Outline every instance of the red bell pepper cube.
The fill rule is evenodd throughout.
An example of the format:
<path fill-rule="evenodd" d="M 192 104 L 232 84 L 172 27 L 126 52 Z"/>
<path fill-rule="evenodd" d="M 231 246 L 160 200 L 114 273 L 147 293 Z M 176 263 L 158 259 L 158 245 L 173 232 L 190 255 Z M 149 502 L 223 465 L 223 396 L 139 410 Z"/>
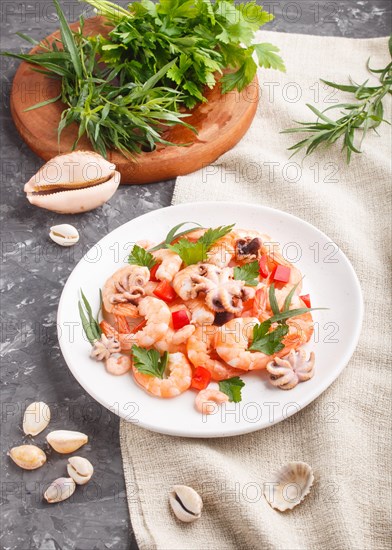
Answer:
<path fill-rule="evenodd" d="M 267 263 L 268 258 L 267 257 L 266 255 L 262 255 L 259 260 L 259 273 L 260 277 L 264 278 L 268 278 L 269 274 Z"/>
<path fill-rule="evenodd" d="M 206 388 L 210 382 L 211 378 L 211 374 L 208 370 L 203 367 L 199 366 L 194 370 L 191 383 L 191 387 L 200 390 L 202 390 Z"/>
<path fill-rule="evenodd" d="M 166 281 L 163 281 L 158 284 L 153 292 L 157 297 L 168 303 L 173 301 L 177 296 L 176 292 L 174 290 L 170 284 Z"/>
<path fill-rule="evenodd" d="M 191 323 L 187 312 L 185 309 L 181 309 L 183 310 L 179 310 L 172 313 L 172 321 L 174 330 L 178 330 Z"/>
<path fill-rule="evenodd" d="M 285 283 L 289 282 L 290 277 L 291 269 L 290 267 L 281 265 L 277 265 L 275 269 L 272 274 L 272 279 L 277 282 Z"/>
<path fill-rule="evenodd" d="M 150 279 L 151 281 L 156 282 L 158 281 L 156 277 L 156 272 L 160 265 L 160 263 L 156 263 L 150 270 Z"/>
<path fill-rule="evenodd" d="M 311 308 L 311 304 L 310 295 L 308 294 L 304 295 L 302 295 L 301 294 L 300 299 L 305 303 L 306 307 Z"/>

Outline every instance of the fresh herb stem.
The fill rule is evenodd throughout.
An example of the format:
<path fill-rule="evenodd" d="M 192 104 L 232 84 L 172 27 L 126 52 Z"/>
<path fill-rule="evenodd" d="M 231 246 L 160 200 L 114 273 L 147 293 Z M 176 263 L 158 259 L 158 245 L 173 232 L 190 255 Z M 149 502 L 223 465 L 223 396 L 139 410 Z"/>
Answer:
<path fill-rule="evenodd" d="M 384 119 L 384 111 L 383 100 L 387 94 L 392 94 L 392 61 L 384 69 L 371 69 L 368 60 L 367 67 L 370 73 L 377 75 L 380 82 L 380 86 L 367 86 L 368 81 L 358 84 L 351 80 L 351 85 L 340 84 L 320 79 L 323 83 L 335 89 L 353 94 L 356 101 L 334 105 L 327 108 L 321 112 L 311 105 L 307 104 L 308 108 L 318 117 L 316 121 L 310 122 L 298 122 L 299 126 L 284 130 L 280 133 L 301 133 L 308 134 L 308 137 L 298 142 L 288 149 L 293 152 L 292 156 L 305 149 L 305 156 L 309 155 L 322 145 L 328 147 L 343 138 L 342 151 L 345 151 L 347 164 L 349 164 L 353 153 L 360 154 L 363 142 L 370 129 L 377 133 L 377 127 L 384 122 L 390 125 L 390 122 Z M 326 111 L 340 109 L 342 116 L 334 120 L 326 116 Z M 359 130 L 363 132 L 358 145 L 354 142 L 356 134 Z M 392 58 L 392 35 L 389 41 L 389 52 Z"/>

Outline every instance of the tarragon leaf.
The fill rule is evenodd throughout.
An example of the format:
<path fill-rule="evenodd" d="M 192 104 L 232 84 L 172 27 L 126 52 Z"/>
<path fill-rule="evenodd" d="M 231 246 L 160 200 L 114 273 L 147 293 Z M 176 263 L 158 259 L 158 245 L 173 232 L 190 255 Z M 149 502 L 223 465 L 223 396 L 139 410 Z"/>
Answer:
<path fill-rule="evenodd" d="M 89 342 L 92 344 L 101 337 L 102 331 L 97 320 L 93 317 L 92 309 L 87 299 L 82 290 L 81 291 L 82 303 L 79 299 L 78 304 L 79 313 L 81 320 L 83 329 Z M 100 301 L 101 299 L 101 293 L 100 295 Z"/>

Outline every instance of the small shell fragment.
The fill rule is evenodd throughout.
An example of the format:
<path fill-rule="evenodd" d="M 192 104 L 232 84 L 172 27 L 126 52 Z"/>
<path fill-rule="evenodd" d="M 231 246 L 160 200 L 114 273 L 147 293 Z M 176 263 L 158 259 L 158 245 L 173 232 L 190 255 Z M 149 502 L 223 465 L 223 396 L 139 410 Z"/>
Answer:
<path fill-rule="evenodd" d="M 50 446 L 56 451 L 62 454 L 66 454 L 71 453 L 75 451 L 88 442 L 88 436 L 80 432 L 75 431 L 61 430 L 57 430 L 49 433 L 46 437 L 46 439 Z"/>
<path fill-rule="evenodd" d="M 87 483 L 91 478 L 93 474 L 94 469 L 92 465 L 86 458 L 75 456 L 68 458 L 67 471 L 70 477 L 74 480 L 77 485 L 83 485 Z"/>
<path fill-rule="evenodd" d="M 72 246 L 79 241 L 79 234 L 76 228 L 69 224 L 60 224 L 62 225 L 52 226 L 50 229 L 49 237 L 56 243 L 60 245 L 65 247 Z"/>
<path fill-rule="evenodd" d="M 264 495 L 271 507 L 283 512 L 289 509 L 292 509 L 300 503 L 310 491 L 311 486 L 313 485 L 314 477 L 312 469 L 309 465 L 303 462 L 292 462 L 283 466 L 273 474 L 272 478 L 267 484 L 265 482 Z"/>
<path fill-rule="evenodd" d="M 174 485 L 169 495 L 169 501 L 174 513 L 178 519 L 184 522 L 192 522 L 200 518 L 203 506 L 202 500 L 200 496 L 193 488 L 183 485 Z"/>
<path fill-rule="evenodd" d="M 74 492 L 76 488 L 75 481 L 71 478 L 59 478 L 54 481 L 51 484 L 44 493 L 44 497 L 48 503 L 55 503 L 63 501 L 71 497 Z"/>
<path fill-rule="evenodd" d="M 21 468 L 27 470 L 33 470 L 38 468 L 45 464 L 46 460 L 46 455 L 43 450 L 34 445 L 22 445 L 17 447 L 12 448 L 8 453 L 11 459 Z"/>

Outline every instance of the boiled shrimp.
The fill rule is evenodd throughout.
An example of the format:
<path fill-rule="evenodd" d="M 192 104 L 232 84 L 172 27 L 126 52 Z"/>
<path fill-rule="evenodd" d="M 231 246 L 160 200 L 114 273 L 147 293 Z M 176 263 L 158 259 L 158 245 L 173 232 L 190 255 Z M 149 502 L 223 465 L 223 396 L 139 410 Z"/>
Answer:
<path fill-rule="evenodd" d="M 218 331 L 218 327 L 212 326 L 206 327 L 197 327 L 194 333 L 187 342 L 187 355 L 194 367 L 202 366 L 210 372 L 212 380 L 218 381 L 227 379 L 238 375 L 238 371 L 224 363 L 217 355 L 214 348 L 215 337 Z"/>
<path fill-rule="evenodd" d="M 171 250 L 167 249 L 161 249 L 152 253 L 155 259 L 159 262 L 159 266 L 156 271 L 155 275 L 156 279 L 161 281 L 165 280 L 171 282 L 176 274 L 180 271 L 182 264 L 182 260 L 179 255 Z"/>
<path fill-rule="evenodd" d="M 136 317 L 138 313 L 137 305 L 145 294 L 144 287 L 149 280 L 150 273 L 147 267 L 134 265 L 128 265 L 118 270 L 106 281 L 102 291 L 102 297 L 104 310 L 108 313 L 132 317 Z"/>
<path fill-rule="evenodd" d="M 162 353 L 166 351 L 172 353 L 179 352 L 186 353 L 186 344 L 189 338 L 191 337 L 195 330 L 195 326 L 189 324 L 176 331 L 173 328 L 169 327 L 164 337 L 159 340 L 154 344 L 154 348 Z"/>
<path fill-rule="evenodd" d="M 157 397 L 169 398 L 177 396 L 189 389 L 192 377 L 192 369 L 185 355 L 180 352 L 169 354 L 168 362 L 165 375 L 162 379 L 151 375 L 147 375 L 139 372 L 137 368 L 133 364 L 133 373 L 136 381 L 141 386 L 149 393 Z"/>
<path fill-rule="evenodd" d="M 138 313 L 146 319 L 146 326 L 134 335 L 137 345 L 144 347 L 149 347 L 162 338 L 168 330 L 169 324 L 171 320 L 171 313 L 169 308 L 165 302 L 153 297 L 147 296 L 140 301 L 138 308 Z"/>
<path fill-rule="evenodd" d="M 254 318 L 244 318 L 235 318 L 219 328 L 216 337 L 216 351 L 221 358 L 232 367 L 246 371 L 266 368 L 267 363 L 271 360 L 271 356 L 265 354 L 257 351 L 252 352 L 248 350 L 253 333 L 253 327 L 258 323 L 258 319 Z"/>
<path fill-rule="evenodd" d="M 228 396 L 224 393 L 218 390 L 212 389 L 204 389 L 199 392 L 196 397 L 195 402 L 196 409 L 201 413 L 206 415 L 213 414 L 216 410 L 216 404 L 221 404 L 229 400 Z"/>
<path fill-rule="evenodd" d="M 134 344 L 144 347 L 150 347 L 163 337 L 168 332 L 169 324 L 171 320 L 171 313 L 169 308 L 165 302 L 154 297 L 147 296 L 140 301 L 138 308 L 138 316 L 144 318 L 142 322 L 143 326 L 137 332 L 127 333 L 122 333 L 111 325 L 106 321 L 102 321 L 100 325 L 106 336 L 113 336 L 119 340 L 122 351 L 129 351 Z"/>
<path fill-rule="evenodd" d="M 118 376 L 124 374 L 130 370 L 132 366 L 132 361 L 130 357 L 126 355 L 122 355 L 118 353 L 114 353 L 105 362 L 105 366 L 108 373 Z"/>

